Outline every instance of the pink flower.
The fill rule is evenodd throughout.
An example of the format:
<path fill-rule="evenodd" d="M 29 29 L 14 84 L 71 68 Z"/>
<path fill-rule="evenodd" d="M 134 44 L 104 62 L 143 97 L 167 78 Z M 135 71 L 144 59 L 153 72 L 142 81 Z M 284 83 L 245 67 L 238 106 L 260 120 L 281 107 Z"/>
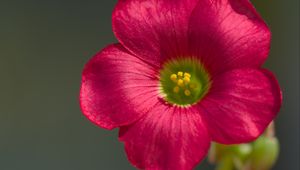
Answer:
<path fill-rule="evenodd" d="M 129 161 L 138 168 L 152 170 L 189 170 L 196 166 L 206 155 L 211 141 L 227 144 L 234 144 L 252 141 L 261 135 L 270 122 L 276 117 L 281 105 L 281 92 L 276 79 L 270 71 L 260 68 L 266 59 L 269 52 L 271 35 L 269 29 L 248 0 L 119 0 L 113 13 L 113 30 L 120 43 L 110 45 L 94 56 L 86 65 L 83 72 L 80 96 L 81 109 L 86 117 L 98 126 L 107 129 L 120 128 L 119 138 L 124 144 Z"/>

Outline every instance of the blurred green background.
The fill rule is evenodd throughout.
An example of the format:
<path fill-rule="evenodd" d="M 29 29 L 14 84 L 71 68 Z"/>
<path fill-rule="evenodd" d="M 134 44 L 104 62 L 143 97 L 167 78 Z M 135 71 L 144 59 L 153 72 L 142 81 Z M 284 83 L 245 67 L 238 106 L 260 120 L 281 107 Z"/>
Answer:
<path fill-rule="evenodd" d="M 91 123 L 81 114 L 78 102 L 78 95 L 81 77 L 81 72 L 84 65 L 92 55 L 107 45 L 116 41 L 111 29 L 111 12 L 117 0 L 91 0 L 81 1 L 77 0 L 53 1 L 29 0 L 25 1 L 19 0 L 0 0 L 0 7 L 0 112 L 0 170 L 127 170 L 134 169 L 127 160 L 122 145 L 117 139 L 117 130 L 109 131 L 98 128 Z M 272 47 L 270 56 L 265 66 L 275 73 L 282 87 L 284 98 L 283 106 L 276 121 L 277 127 L 277 135 L 281 144 L 281 151 L 279 159 L 274 170 L 299 170 L 299 0 L 254 0 L 255 6 L 269 25 L 273 33 Z M 196 169 L 211 169 L 205 162 Z"/>

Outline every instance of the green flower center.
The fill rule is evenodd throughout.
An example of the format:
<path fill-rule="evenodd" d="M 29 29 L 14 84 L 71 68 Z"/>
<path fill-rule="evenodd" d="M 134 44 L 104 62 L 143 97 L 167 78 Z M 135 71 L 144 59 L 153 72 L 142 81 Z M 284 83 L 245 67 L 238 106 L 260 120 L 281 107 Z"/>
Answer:
<path fill-rule="evenodd" d="M 161 91 L 165 99 L 168 103 L 180 106 L 189 106 L 195 104 L 207 93 L 210 86 L 210 78 L 204 67 L 198 59 L 192 58 L 180 58 L 174 59 L 169 61 L 165 63 L 160 71 L 160 79 Z"/>

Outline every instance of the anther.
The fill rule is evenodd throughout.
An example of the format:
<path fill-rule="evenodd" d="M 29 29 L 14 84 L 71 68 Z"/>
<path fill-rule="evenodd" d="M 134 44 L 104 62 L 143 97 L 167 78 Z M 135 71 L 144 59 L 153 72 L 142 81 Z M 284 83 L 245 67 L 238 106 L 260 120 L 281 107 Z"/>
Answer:
<path fill-rule="evenodd" d="M 186 96 L 190 96 L 191 94 L 190 90 L 186 89 L 184 92 L 184 93 Z"/>
<path fill-rule="evenodd" d="M 184 77 L 184 79 L 183 79 L 185 84 L 188 84 L 190 82 L 190 78 L 188 77 Z"/>
<path fill-rule="evenodd" d="M 178 93 L 180 89 L 178 86 L 175 86 L 173 89 L 174 94 L 175 93 Z"/>
<path fill-rule="evenodd" d="M 180 78 L 177 82 L 177 85 L 181 87 L 185 86 L 184 85 L 184 81 L 181 79 Z"/>
<path fill-rule="evenodd" d="M 182 77 L 183 76 L 183 72 L 181 71 L 180 71 L 176 74 L 180 77 Z"/>
<path fill-rule="evenodd" d="M 170 77 L 171 80 L 175 82 L 177 82 L 177 75 L 176 74 L 172 74 Z"/>
<path fill-rule="evenodd" d="M 184 73 L 184 77 L 186 77 L 191 78 L 191 74 L 190 74 L 186 72 Z"/>

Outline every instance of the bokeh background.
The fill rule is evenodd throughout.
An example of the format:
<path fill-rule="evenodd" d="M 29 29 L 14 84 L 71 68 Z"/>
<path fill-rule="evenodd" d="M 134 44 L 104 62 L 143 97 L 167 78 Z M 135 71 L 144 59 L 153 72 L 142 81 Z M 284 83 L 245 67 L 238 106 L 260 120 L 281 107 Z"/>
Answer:
<path fill-rule="evenodd" d="M 123 150 L 123 145 L 117 141 L 117 130 L 109 131 L 98 128 L 88 121 L 80 112 L 78 97 L 82 68 L 90 57 L 105 46 L 116 41 L 111 29 L 111 12 L 117 0 L 88 0 L 84 1 L 74 0 L 53 0 L 49 1 L 33 0 L 0 0 L 0 170 L 130 170 L 134 169 L 129 163 Z M 269 25 L 273 33 L 271 53 L 265 67 L 273 71 L 277 76 L 283 90 L 284 100 L 283 106 L 276 121 L 277 135 L 281 144 L 281 151 L 279 159 L 274 170 L 299 170 L 299 0 L 255 0 L 253 2 L 258 10 Z M 204 163 L 196 169 L 210 169 L 213 168 Z"/>

